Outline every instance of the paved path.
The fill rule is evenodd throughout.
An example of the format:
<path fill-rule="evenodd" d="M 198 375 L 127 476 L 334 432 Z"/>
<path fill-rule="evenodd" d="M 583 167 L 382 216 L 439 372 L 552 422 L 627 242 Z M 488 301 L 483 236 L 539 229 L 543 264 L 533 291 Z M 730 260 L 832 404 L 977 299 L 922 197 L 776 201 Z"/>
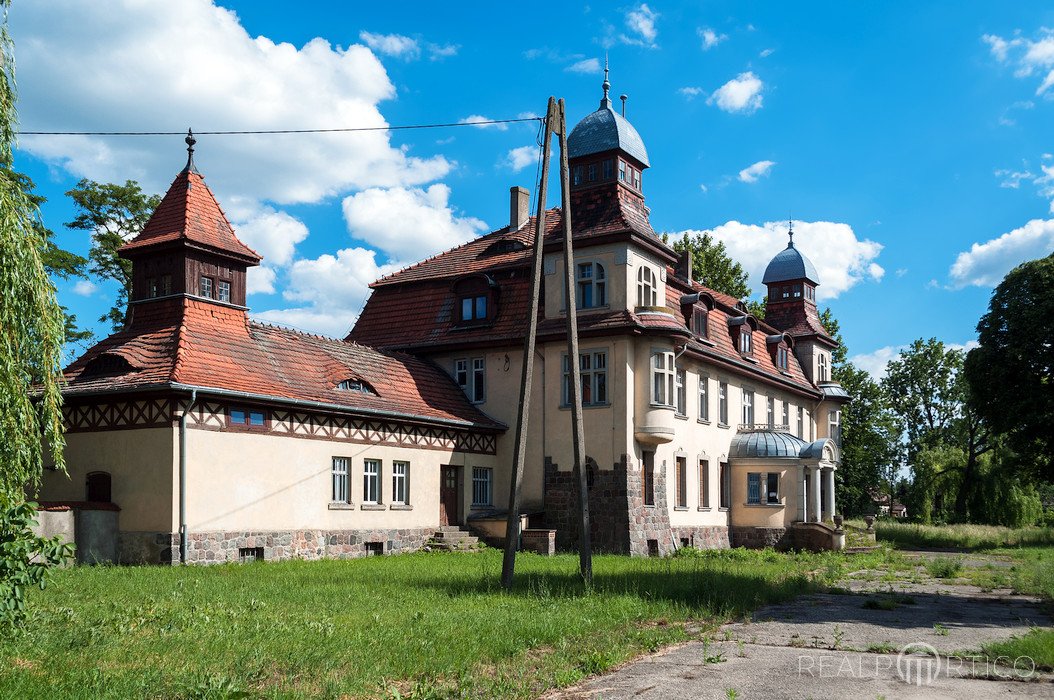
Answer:
<path fill-rule="evenodd" d="M 1054 698 L 1054 682 L 1049 675 L 1033 673 L 1028 660 L 1007 660 L 1007 665 L 993 666 L 970 655 L 987 643 L 1026 633 L 1032 626 L 1049 626 L 1052 622 L 1040 607 L 1038 599 L 1001 590 L 988 591 L 915 575 L 911 580 L 877 581 L 866 572 L 857 572 L 848 579 L 846 594 L 813 594 L 757 610 L 751 621 L 726 625 L 709 641 L 689 642 L 637 660 L 574 687 L 548 694 L 545 698 L 567 700 L 589 699 L 774 698 Z M 914 645 L 915 654 L 899 654 L 906 645 Z"/>

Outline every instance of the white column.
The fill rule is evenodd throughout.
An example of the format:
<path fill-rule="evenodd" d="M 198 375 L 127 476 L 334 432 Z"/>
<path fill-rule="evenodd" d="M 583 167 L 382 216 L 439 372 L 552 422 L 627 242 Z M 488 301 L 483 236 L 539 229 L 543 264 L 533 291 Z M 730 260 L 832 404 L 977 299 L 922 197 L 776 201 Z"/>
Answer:
<path fill-rule="evenodd" d="M 800 522 L 807 522 L 807 506 L 806 471 L 804 466 L 799 464 L 796 468 L 798 491 L 796 507 L 796 520 Z"/>
<path fill-rule="evenodd" d="M 815 466 L 808 468 L 809 474 L 809 504 L 807 510 L 807 522 L 820 522 L 821 518 L 820 468 Z"/>
<path fill-rule="evenodd" d="M 823 470 L 825 479 L 826 497 L 824 505 L 823 520 L 833 519 L 835 512 L 835 492 L 834 468 L 826 468 Z"/>

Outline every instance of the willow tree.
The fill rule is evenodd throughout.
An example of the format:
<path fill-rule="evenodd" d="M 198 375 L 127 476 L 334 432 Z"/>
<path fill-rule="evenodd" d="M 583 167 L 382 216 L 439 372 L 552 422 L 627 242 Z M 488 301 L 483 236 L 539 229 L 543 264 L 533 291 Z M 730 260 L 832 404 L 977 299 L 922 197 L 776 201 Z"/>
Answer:
<path fill-rule="evenodd" d="M 7 16 L 10 0 L 0 0 L 3 17 L 0 21 L 0 291 L 0 420 L 0 626 L 21 620 L 24 615 L 24 593 L 29 584 L 42 585 L 49 565 L 60 560 L 66 550 L 55 540 L 39 539 L 30 530 L 34 510 L 26 502 L 26 492 L 36 492 L 42 472 L 44 443 L 50 446 L 57 466 L 64 469 L 60 386 L 59 381 L 65 320 L 43 261 L 47 243 L 41 233 L 38 209 L 24 187 L 24 180 L 12 168 L 17 116 L 13 43 L 8 31 Z"/>

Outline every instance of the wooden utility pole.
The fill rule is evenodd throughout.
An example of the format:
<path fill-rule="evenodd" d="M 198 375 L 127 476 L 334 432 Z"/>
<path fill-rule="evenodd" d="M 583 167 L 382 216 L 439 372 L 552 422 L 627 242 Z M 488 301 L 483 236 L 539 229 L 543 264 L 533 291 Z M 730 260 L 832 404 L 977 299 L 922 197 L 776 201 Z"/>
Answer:
<path fill-rule="evenodd" d="M 511 477 L 506 538 L 502 574 L 502 585 L 507 589 L 511 588 L 515 567 L 515 559 L 520 537 L 520 488 L 525 464 L 536 339 L 542 275 L 547 187 L 551 149 L 551 136 L 557 115 L 557 105 L 554 98 L 550 96 L 544 126 L 541 182 L 539 187 L 530 300 L 528 316 L 528 329 L 525 337 L 521 375 L 520 401 L 516 427 L 514 464 Z"/>
<path fill-rule="evenodd" d="M 572 412 L 573 470 L 577 471 L 579 488 L 580 574 L 588 585 L 592 580 L 592 561 L 590 524 L 588 498 L 588 481 L 584 457 L 585 451 L 584 444 L 580 362 L 578 341 L 575 263 L 573 253 L 567 135 L 564 99 L 558 101 L 558 128 L 560 147 L 560 170 L 563 218 L 564 262 L 565 283 L 567 352 L 570 378 L 569 396 Z"/>

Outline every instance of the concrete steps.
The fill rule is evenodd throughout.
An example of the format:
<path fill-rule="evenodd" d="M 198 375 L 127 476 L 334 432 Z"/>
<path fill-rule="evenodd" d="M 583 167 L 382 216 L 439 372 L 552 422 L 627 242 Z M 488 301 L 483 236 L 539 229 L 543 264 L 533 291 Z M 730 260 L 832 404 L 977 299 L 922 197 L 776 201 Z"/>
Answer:
<path fill-rule="evenodd" d="M 426 545 L 433 550 L 454 551 L 478 551 L 479 538 L 473 535 L 469 531 L 458 526 L 441 526 L 434 534 Z"/>

